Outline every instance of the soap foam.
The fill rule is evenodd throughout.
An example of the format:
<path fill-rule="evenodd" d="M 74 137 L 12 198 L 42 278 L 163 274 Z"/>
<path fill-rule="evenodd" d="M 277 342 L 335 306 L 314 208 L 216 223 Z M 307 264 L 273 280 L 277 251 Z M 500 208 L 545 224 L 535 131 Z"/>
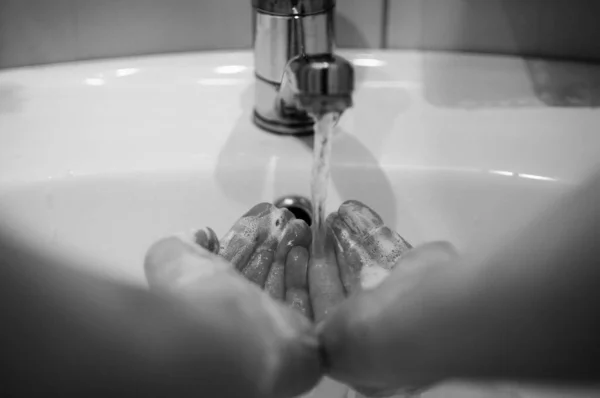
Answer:
<path fill-rule="evenodd" d="M 380 284 L 390 275 L 390 271 L 387 270 L 377 265 L 373 264 L 372 265 L 363 267 L 360 272 L 361 288 L 365 290 L 372 289 L 376 287 Z"/>
<path fill-rule="evenodd" d="M 251 241 L 257 234 L 258 230 L 259 220 L 254 216 L 249 217 L 244 217 L 239 220 L 239 225 L 243 227 L 242 230 L 242 235 L 246 240 Z"/>

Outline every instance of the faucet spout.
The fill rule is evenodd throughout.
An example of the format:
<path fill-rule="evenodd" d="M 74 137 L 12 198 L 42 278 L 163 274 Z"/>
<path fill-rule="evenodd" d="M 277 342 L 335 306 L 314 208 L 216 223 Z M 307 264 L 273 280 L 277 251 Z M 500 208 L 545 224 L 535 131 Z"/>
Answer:
<path fill-rule="evenodd" d="M 330 112 L 341 114 L 353 104 L 352 95 L 354 88 L 354 72 L 351 64 L 342 57 L 330 54 L 323 54 L 310 57 L 300 55 L 289 61 L 284 71 L 282 82 L 277 96 L 276 105 L 277 111 L 284 117 L 289 118 L 310 116 L 317 117 Z"/>
<path fill-rule="evenodd" d="M 333 54 L 334 43 L 333 28 L 335 0 L 253 0 L 254 14 L 254 38 L 255 72 L 256 78 L 254 120 L 255 124 L 267 131 L 283 134 L 307 134 L 313 132 L 314 118 L 329 112 L 342 113 L 352 105 L 352 94 L 354 87 L 354 73 L 352 65 L 342 57 Z"/>

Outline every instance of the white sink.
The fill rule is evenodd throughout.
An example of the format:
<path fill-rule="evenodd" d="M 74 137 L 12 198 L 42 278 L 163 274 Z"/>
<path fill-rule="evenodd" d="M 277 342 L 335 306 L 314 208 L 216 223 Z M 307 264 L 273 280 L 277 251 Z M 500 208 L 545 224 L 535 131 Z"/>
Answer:
<path fill-rule="evenodd" d="M 112 60 L 0 71 L 0 227 L 79 266 L 134 284 L 144 284 L 141 259 L 150 243 L 172 232 L 209 225 L 222 235 L 244 211 L 259 201 L 272 201 L 282 194 L 308 194 L 311 160 L 310 139 L 277 136 L 260 131 L 251 122 L 254 77 L 251 52 L 215 52 Z M 449 240 L 463 251 L 499 240 L 504 232 L 521 225 L 600 166 L 600 109 L 600 67 L 503 57 L 413 52 L 343 52 L 357 67 L 356 107 L 343 116 L 334 146 L 330 211 L 344 199 L 354 198 L 371 205 L 412 244 L 435 239 Z M 423 395 L 427 397 L 466 396 L 466 390 L 439 389 Z M 512 391 L 469 390 L 472 397 L 515 396 Z"/>

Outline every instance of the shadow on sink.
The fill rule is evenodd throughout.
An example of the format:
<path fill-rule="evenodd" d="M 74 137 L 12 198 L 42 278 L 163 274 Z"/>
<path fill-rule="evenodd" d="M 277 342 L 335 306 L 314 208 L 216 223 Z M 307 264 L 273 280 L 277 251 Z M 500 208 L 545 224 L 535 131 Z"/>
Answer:
<path fill-rule="evenodd" d="M 541 6 L 539 1 L 495 0 L 484 2 L 470 0 L 461 2 L 459 10 L 450 8 L 447 18 L 455 18 L 455 26 L 446 38 L 440 38 L 443 49 L 480 53 L 479 57 L 443 56 L 433 53 L 425 54 L 423 58 L 424 93 L 428 102 L 435 106 L 449 108 L 480 109 L 484 108 L 595 107 L 600 106 L 600 70 L 594 52 L 589 50 L 595 44 L 587 30 L 595 27 L 594 10 L 600 10 L 600 5 L 590 1 L 578 5 L 557 2 L 550 7 Z M 426 38 L 432 35 L 430 27 L 436 25 L 438 15 L 422 12 L 421 36 Z M 508 58 L 484 57 L 481 53 L 520 55 L 524 58 L 512 57 Z M 590 61 L 584 57 L 592 57 L 593 64 L 568 60 Z M 548 60 L 547 56 L 560 57 L 564 61 Z M 431 41 L 428 49 L 441 48 Z M 577 29 L 572 28 L 574 21 L 581 24 Z"/>
<path fill-rule="evenodd" d="M 331 180 L 340 197 L 344 200 L 353 199 L 363 201 L 377 211 L 389 226 L 396 228 L 397 212 L 397 200 L 393 192 L 391 182 L 375 156 L 355 137 L 339 128 L 335 131 L 336 136 L 332 150 Z M 298 139 L 311 153 L 313 149 L 313 137 L 303 137 Z"/>
<path fill-rule="evenodd" d="M 310 196 L 309 182 L 313 136 L 302 137 L 284 136 L 279 137 L 282 141 L 287 141 L 295 157 L 291 159 L 281 159 L 281 141 L 272 139 L 272 135 L 259 130 L 249 123 L 253 106 L 253 88 L 249 87 L 240 98 L 243 111 L 219 156 L 215 177 L 217 183 L 228 197 L 240 203 L 267 201 L 273 201 L 276 197 L 265 197 L 265 191 L 273 190 L 279 194 L 298 194 Z M 396 200 L 388 177 L 373 153 L 354 136 L 338 128 L 333 149 L 333 158 L 331 172 L 332 184 L 342 200 L 351 199 L 362 200 L 377 210 L 390 226 L 395 227 L 397 216 Z M 302 192 L 280 192 L 291 185 L 284 180 L 290 176 L 285 172 L 291 169 L 298 170 L 302 177 L 307 179 L 297 183 L 302 187 Z M 380 134 L 388 134 L 390 128 L 379 129 Z M 260 148 L 260 154 L 251 153 L 250 148 Z M 381 141 L 381 137 L 373 137 L 377 141 Z M 390 123 L 394 120 L 389 116 Z"/>
<path fill-rule="evenodd" d="M 600 106 L 600 66 L 586 63 L 550 61 L 542 59 L 526 58 L 520 59 L 508 58 L 504 60 L 485 56 L 475 58 L 468 56 L 445 57 L 432 53 L 423 55 L 423 90 L 425 98 L 432 105 L 445 108 L 479 109 L 496 108 L 582 107 L 593 108 Z"/>

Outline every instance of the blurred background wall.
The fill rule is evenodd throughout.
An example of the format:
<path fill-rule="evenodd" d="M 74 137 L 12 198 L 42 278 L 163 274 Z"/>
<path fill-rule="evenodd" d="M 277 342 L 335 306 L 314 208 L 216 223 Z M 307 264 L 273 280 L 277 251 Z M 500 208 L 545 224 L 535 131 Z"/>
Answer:
<path fill-rule="evenodd" d="M 251 0 L 0 0 L 0 68 L 99 58 L 171 52 L 225 49 L 246 49 L 251 47 Z M 338 0 L 336 28 L 338 45 L 342 47 L 365 48 L 386 48 L 469 51 L 600 61 L 600 1 L 596 0 Z"/>

